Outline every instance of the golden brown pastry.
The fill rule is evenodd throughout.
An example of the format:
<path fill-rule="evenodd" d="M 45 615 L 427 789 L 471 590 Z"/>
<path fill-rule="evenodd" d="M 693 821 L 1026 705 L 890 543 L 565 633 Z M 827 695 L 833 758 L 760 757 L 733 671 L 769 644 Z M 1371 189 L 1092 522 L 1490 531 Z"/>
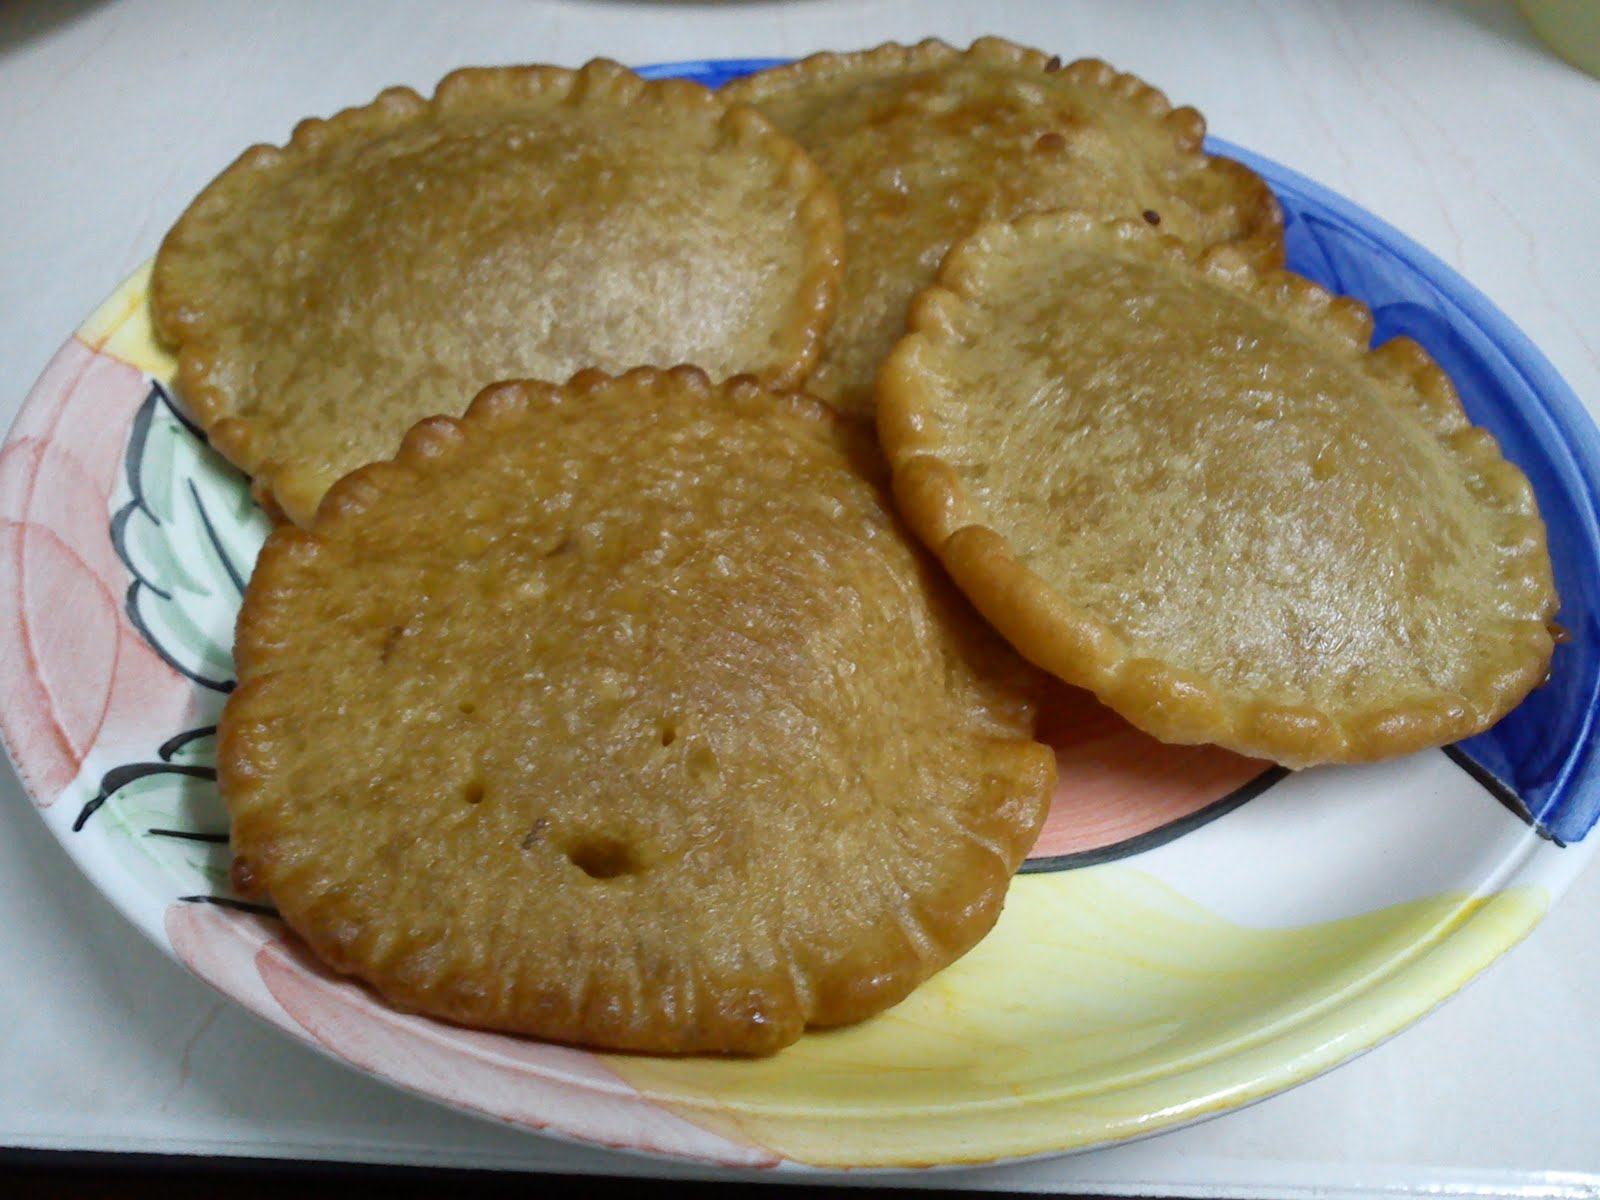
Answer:
<path fill-rule="evenodd" d="M 311 530 L 281 526 L 263 549 L 238 625 L 239 678 L 220 725 L 219 782 L 231 814 L 236 883 L 266 893 L 318 954 L 404 1007 L 474 1025 L 606 1048 L 666 1052 L 771 1053 L 811 1026 L 854 1022 L 893 1004 L 986 933 L 1039 826 L 1055 776 L 1052 753 L 1031 739 L 1033 673 L 978 618 L 894 517 L 869 433 L 803 396 L 769 394 L 747 379 L 713 387 L 697 370 L 583 373 L 565 387 L 513 382 L 486 389 L 462 419 L 432 418 L 410 432 L 395 461 L 359 469 L 331 490 Z"/>
<path fill-rule="evenodd" d="M 950 252 L 935 287 L 922 295 L 880 381 L 879 424 L 902 510 L 984 614 L 1032 661 L 1094 693 L 1133 723 L 1170 742 L 1212 742 L 1289 765 L 1384 758 L 1463 737 L 1492 724 L 1545 676 L 1556 600 L 1542 526 L 1528 482 L 1465 417 L 1449 380 L 1414 342 L 1398 338 L 1371 352 L 1368 311 L 1283 271 L 1256 275 L 1231 250 L 1193 251 L 1139 223 L 1104 223 L 1070 212 L 987 225 Z"/>
<path fill-rule="evenodd" d="M 703 87 L 683 81 L 646 82 L 613 62 L 597 61 L 576 72 L 551 66 L 460 70 L 443 80 L 430 101 L 405 88 L 387 90 L 372 105 L 299 125 L 287 147 L 253 147 L 204 190 L 165 239 L 155 266 L 151 295 L 156 329 L 179 350 L 182 395 L 219 450 L 256 479 L 258 496 L 304 524 L 331 482 L 358 465 L 391 455 L 410 424 L 427 415 L 455 412 L 480 386 L 505 377 L 563 380 L 579 368 L 696 363 L 718 378 L 747 371 L 774 386 L 799 386 L 811 368 L 832 311 L 840 271 L 841 231 L 832 190 L 798 148 L 749 109 L 731 109 Z"/>
<path fill-rule="evenodd" d="M 873 375 L 904 327 L 907 304 L 931 282 L 946 249 L 982 221 L 1062 208 L 1148 220 L 1170 234 L 1198 244 L 1234 243 L 1261 265 L 1282 265 L 1281 213 L 1266 183 L 1240 164 L 1203 153 L 1204 119 L 1192 108 L 1172 108 L 1162 93 L 1096 59 L 1070 63 L 994 38 L 983 38 L 963 52 L 935 40 L 844 54 L 826 53 L 736 81 L 723 90 L 730 99 L 754 104 L 809 151 L 838 188 L 845 220 L 847 257 L 840 311 L 810 389 L 852 414 L 870 414 Z"/>

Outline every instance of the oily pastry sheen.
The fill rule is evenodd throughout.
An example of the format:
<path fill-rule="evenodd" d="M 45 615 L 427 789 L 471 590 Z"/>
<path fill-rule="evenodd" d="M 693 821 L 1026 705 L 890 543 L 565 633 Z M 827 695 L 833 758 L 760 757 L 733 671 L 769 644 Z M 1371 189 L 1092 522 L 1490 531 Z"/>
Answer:
<path fill-rule="evenodd" d="M 870 434 L 805 397 L 771 394 L 744 378 L 714 388 L 698 370 L 582 373 L 565 387 L 511 382 L 486 389 L 462 419 L 430 418 L 409 433 L 394 461 L 361 468 L 333 488 L 310 531 L 283 525 L 268 540 L 242 605 L 236 654 L 240 678 L 220 724 L 219 783 L 231 814 L 236 883 L 247 893 L 268 892 L 288 922 L 332 966 L 365 979 L 398 1005 L 460 1022 L 592 1046 L 658 1052 L 774 1052 L 809 1026 L 853 1022 L 887 1007 L 975 943 L 995 921 L 1010 879 L 1037 833 L 1055 776 L 1052 753 L 1031 739 L 1033 672 L 988 629 L 894 517 Z"/>
<path fill-rule="evenodd" d="M 391 455 L 410 424 L 425 416 L 454 411 L 489 381 L 517 377 L 563 380 L 580 368 L 694 362 L 718 378 L 746 371 L 777 387 L 803 382 L 831 316 L 840 268 L 841 230 L 832 189 L 798 148 L 751 110 L 732 108 L 704 88 L 684 81 L 647 82 L 614 63 L 597 61 L 577 71 L 544 66 L 456 71 L 426 101 L 407 88 L 391 89 L 363 108 L 300 124 L 286 147 L 253 147 L 204 190 L 165 239 L 154 268 L 152 299 L 156 330 L 178 348 L 182 394 L 219 451 L 255 477 L 258 496 L 304 524 L 331 482 L 356 466 Z"/>
<path fill-rule="evenodd" d="M 1485 431 L 1470 425 L 1445 374 L 1408 338 L 1367 350 L 1372 324 L 1366 308 L 1284 272 L 1256 274 L 1228 249 L 1197 252 L 1138 223 L 1105 223 L 1067 212 L 987 225 L 953 250 L 880 377 L 879 424 L 902 510 L 983 613 L 1031 660 L 1088 689 L 1137 725 L 1170 742 L 1211 742 L 1290 765 L 1383 758 L 1462 737 L 1491 725 L 1545 676 L 1556 597 L 1541 523 L 1529 484 Z"/>
<path fill-rule="evenodd" d="M 1281 215 L 1268 186 L 1240 164 L 1203 153 L 1204 119 L 1192 108 L 1173 108 L 1159 91 L 1094 59 L 1069 63 L 992 37 L 962 52 L 934 39 L 909 47 L 893 44 L 855 53 L 826 53 L 736 81 L 723 90 L 729 98 L 754 104 L 809 151 L 838 189 L 845 220 L 847 260 L 839 313 L 810 389 L 851 413 L 870 414 L 873 375 L 904 327 L 907 303 L 932 280 L 946 249 L 982 221 L 1062 208 L 1157 222 L 1163 231 L 1198 244 L 1232 243 L 1263 265 L 1282 265 Z"/>

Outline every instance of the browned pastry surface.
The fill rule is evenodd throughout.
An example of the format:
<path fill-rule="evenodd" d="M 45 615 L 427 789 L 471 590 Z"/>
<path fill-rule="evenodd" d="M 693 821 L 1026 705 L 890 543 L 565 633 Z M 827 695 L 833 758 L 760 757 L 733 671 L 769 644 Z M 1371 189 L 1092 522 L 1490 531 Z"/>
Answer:
<path fill-rule="evenodd" d="M 1088 687 L 1134 723 L 1171 742 L 1213 742 L 1290 765 L 1381 758 L 1460 738 L 1491 725 L 1545 676 L 1556 602 L 1543 527 L 1528 483 L 1486 432 L 1470 425 L 1447 378 L 1415 343 L 1399 338 L 1372 352 L 1367 309 L 1284 272 L 1254 273 L 1228 249 L 1196 252 L 1138 223 L 1104 223 L 1070 212 L 988 225 L 950 252 L 936 286 L 922 295 L 879 383 L 879 425 L 902 510 L 977 605 L 1026 656 L 1070 682 Z"/>
<path fill-rule="evenodd" d="M 840 272 L 841 234 L 833 192 L 799 149 L 760 118 L 684 81 L 646 82 L 618 65 L 599 60 L 578 71 L 547 67 L 460 70 L 444 80 L 431 100 L 394 88 L 367 107 L 300 124 L 287 147 L 253 147 L 204 190 L 165 239 L 155 266 L 151 295 L 156 328 L 179 352 L 182 394 L 218 449 L 256 479 L 258 496 L 304 524 L 331 482 L 356 466 L 391 455 L 409 426 L 423 416 L 455 412 L 478 388 L 503 377 L 563 380 L 578 369 L 695 363 L 717 377 L 748 371 L 772 386 L 798 386 L 810 369 L 831 315 Z"/>
<path fill-rule="evenodd" d="M 826 53 L 736 81 L 723 90 L 729 98 L 755 104 L 810 152 L 838 188 L 845 221 L 847 261 L 839 314 L 811 389 L 850 413 L 870 413 L 873 375 L 904 327 L 907 304 L 931 281 L 947 248 L 981 222 L 1063 207 L 1158 222 L 1164 231 L 1198 244 L 1234 243 L 1261 265 L 1282 265 L 1281 218 L 1268 186 L 1244 166 L 1203 153 L 1204 120 L 1193 108 L 1173 108 L 1159 91 L 1094 59 L 1070 63 L 994 38 L 984 38 L 962 53 L 934 39 L 909 47 L 892 44 L 851 54 Z"/>
<path fill-rule="evenodd" d="M 588 371 L 563 387 L 508 382 L 484 391 L 463 419 L 431 418 L 410 431 L 396 460 L 359 469 L 332 489 L 311 530 L 280 526 L 263 550 L 237 626 L 239 680 L 220 725 L 219 782 L 232 816 L 236 882 L 271 897 L 290 924 L 333 966 L 367 980 L 398 1005 L 461 1022 L 599 1047 L 664 1052 L 774 1052 L 810 1026 L 855 1022 L 896 1002 L 986 933 L 1043 817 L 1055 761 L 1031 736 L 1033 674 L 976 615 L 894 517 L 870 435 L 811 400 L 683 369 L 609 377 Z"/>

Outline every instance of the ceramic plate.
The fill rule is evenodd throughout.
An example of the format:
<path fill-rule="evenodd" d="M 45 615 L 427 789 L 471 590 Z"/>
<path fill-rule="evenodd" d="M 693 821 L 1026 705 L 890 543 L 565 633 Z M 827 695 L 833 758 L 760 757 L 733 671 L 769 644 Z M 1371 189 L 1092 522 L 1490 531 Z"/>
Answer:
<path fill-rule="evenodd" d="M 1440 1003 L 1529 932 L 1592 851 L 1599 799 L 1591 733 L 1597 698 L 1597 438 L 1586 414 L 1534 348 L 1475 290 L 1382 222 L 1277 165 L 1215 142 L 1265 175 L 1284 203 L 1293 267 L 1374 307 L 1380 340 L 1403 332 L 1426 344 L 1456 380 L 1467 407 L 1533 479 L 1549 528 L 1569 641 L 1557 650 L 1550 682 L 1487 735 L 1387 765 L 1282 773 L 1213 749 L 1159 747 L 1092 703 L 1049 714 L 1063 779 L 1047 827 L 992 936 L 892 1011 L 850 1029 L 814 1034 L 769 1061 L 671 1060 L 588 1053 L 401 1016 L 309 959 L 268 910 L 239 901 L 227 888 L 227 822 L 213 783 L 213 725 L 232 682 L 231 625 L 266 525 L 238 475 L 213 455 L 173 401 L 171 359 L 152 342 L 141 271 L 64 345 L 31 394 L 0 457 L 0 727 L 12 759 L 43 818 L 98 888 L 142 930 L 192 971 L 259 1016 L 355 1067 L 455 1107 L 590 1142 L 740 1166 L 885 1167 L 984 1161 L 1079 1149 L 1157 1131 L 1233 1108 L 1312 1077 L 1389 1036 Z M 701 63 L 654 69 L 716 83 L 759 63 Z"/>

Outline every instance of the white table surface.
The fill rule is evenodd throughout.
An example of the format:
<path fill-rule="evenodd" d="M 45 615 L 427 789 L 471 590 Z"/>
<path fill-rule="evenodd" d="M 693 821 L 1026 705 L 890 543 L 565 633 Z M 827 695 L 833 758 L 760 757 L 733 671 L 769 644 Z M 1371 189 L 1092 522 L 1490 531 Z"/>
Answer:
<path fill-rule="evenodd" d="M 527 60 L 575 64 L 600 53 L 628 62 L 794 54 L 938 34 L 958 43 L 997 32 L 1070 57 L 1099 55 L 1204 111 L 1214 132 L 1318 179 L 1396 225 L 1481 287 L 1541 348 L 1593 412 L 1600 403 L 1600 86 L 1537 44 L 1511 4 L 1482 0 L 1321 3 L 1086 3 L 1015 0 L 791 0 L 787 4 L 492 0 L 475 3 L 248 3 L 241 0 L 5 0 L 0 5 L 0 428 L 6 427 L 48 357 L 117 282 L 144 260 L 196 190 L 251 141 L 283 141 L 296 118 L 363 102 L 392 82 L 426 89 L 456 65 Z M 361 1077 L 266 1028 L 185 974 L 104 903 L 43 828 L 10 768 L 0 770 L 0 1147 L 238 1155 L 684 1177 L 693 1170 L 565 1144 L 458 1115 Z M 875 1182 L 1004 1189 L 1296 1196 L 1418 1194 L 1600 1197 L 1600 871 L 1589 869 L 1525 943 L 1424 1022 L 1336 1072 L 1246 1110 L 1148 1141 L 1070 1158 Z"/>

